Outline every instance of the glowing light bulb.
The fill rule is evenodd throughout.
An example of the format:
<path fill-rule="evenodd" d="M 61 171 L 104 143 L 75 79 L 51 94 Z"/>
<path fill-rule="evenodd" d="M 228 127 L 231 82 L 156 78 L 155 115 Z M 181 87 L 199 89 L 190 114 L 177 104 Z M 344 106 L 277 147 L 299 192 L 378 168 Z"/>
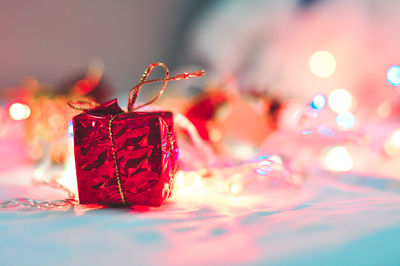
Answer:
<path fill-rule="evenodd" d="M 203 185 L 203 183 L 202 179 L 200 175 L 197 175 L 194 177 L 193 186 L 196 189 L 201 189 Z"/>
<path fill-rule="evenodd" d="M 339 113 L 336 117 L 336 121 L 339 127 L 343 128 L 344 129 L 349 129 L 353 128 L 355 123 L 355 119 L 352 113 L 348 112 L 342 112 L 344 113 Z"/>
<path fill-rule="evenodd" d="M 335 112 L 337 113 L 350 111 L 351 108 L 353 104 L 353 97 L 347 90 L 339 88 L 334 90 L 329 94 L 328 99 L 328 104 L 331 109 Z"/>
<path fill-rule="evenodd" d="M 314 97 L 312 102 L 311 103 L 311 107 L 314 109 L 321 109 L 325 107 L 326 103 L 326 99 L 324 95 L 320 94 L 319 94 Z"/>
<path fill-rule="evenodd" d="M 322 166 L 327 170 L 333 171 L 336 172 L 343 172 L 350 171 L 353 167 L 353 163 L 354 165 L 353 159 L 350 153 L 345 147 L 341 146 L 337 146 L 330 148 L 322 157 Z"/>
<path fill-rule="evenodd" d="M 400 85 L 400 66 L 392 66 L 387 72 L 387 80 L 393 85 Z"/>
<path fill-rule="evenodd" d="M 178 186 L 183 187 L 185 184 L 185 180 L 184 175 L 182 171 L 178 171 L 175 178 L 175 181 Z"/>
<path fill-rule="evenodd" d="M 9 113 L 10 117 L 14 120 L 22 120 L 26 119 L 30 116 L 31 112 L 30 108 L 26 104 L 18 103 L 13 103 L 9 108 Z"/>
<path fill-rule="evenodd" d="M 61 176 L 57 179 L 57 183 L 61 184 L 63 186 L 73 193 L 76 197 L 78 194 L 78 188 L 76 176 L 75 167 L 75 163 L 74 156 L 71 154 L 67 159 L 66 163 L 64 166 L 64 170 Z"/>
<path fill-rule="evenodd" d="M 310 57 L 309 62 L 309 67 L 312 73 L 317 76 L 323 78 L 329 77 L 330 76 L 335 72 L 336 68 L 336 61 L 334 57 L 331 53 L 327 51 L 322 50 L 316 52 Z"/>
<path fill-rule="evenodd" d="M 242 184 L 238 183 L 232 183 L 229 188 L 229 190 L 231 194 L 237 196 L 235 195 L 239 195 L 242 192 L 243 188 Z"/>

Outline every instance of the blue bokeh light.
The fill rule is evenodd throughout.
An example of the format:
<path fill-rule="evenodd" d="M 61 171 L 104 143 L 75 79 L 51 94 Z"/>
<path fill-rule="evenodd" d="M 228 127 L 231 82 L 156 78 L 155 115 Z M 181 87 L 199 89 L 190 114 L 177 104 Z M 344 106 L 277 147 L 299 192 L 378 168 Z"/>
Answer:
<path fill-rule="evenodd" d="M 73 137 L 73 130 L 74 132 L 73 128 L 73 124 L 72 119 L 69 123 L 68 128 L 68 132 L 70 137 Z"/>
<path fill-rule="evenodd" d="M 302 131 L 301 134 L 306 135 L 308 135 L 313 133 L 313 131 L 309 130 L 304 130 L 306 131 Z"/>
<path fill-rule="evenodd" d="M 393 85 L 400 85 L 400 66 L 392 66 L 387 72 L 387 80 Z"/>
<path fill-rule="evenodd" d="M 324 95 L 320 94 L 319 94 L 314 97 L 312 103 L 311 101 L 311 106 L 313 109 L 317 109 L 318 110 L 324 108 L 326 104 L 326 97 Z"/>
<path fill-rule="evenodd" d="M 344 113 L 339 113 L 336 118 L 336 121 L 338 125 L 342 128 L 346 129 L 350 129 L 353 128 L 355 123 L 355 119 L 352 113 L 348 112 L 342 112 Z"/>
<path fill-rule="evenodd" d="M 334 134 L 332 130 L 333 129 L 331 129 L 328 127 L 322 125 L 318 127 L 318 132 L 322 135 L 328 137 L 332 137 Z"/>

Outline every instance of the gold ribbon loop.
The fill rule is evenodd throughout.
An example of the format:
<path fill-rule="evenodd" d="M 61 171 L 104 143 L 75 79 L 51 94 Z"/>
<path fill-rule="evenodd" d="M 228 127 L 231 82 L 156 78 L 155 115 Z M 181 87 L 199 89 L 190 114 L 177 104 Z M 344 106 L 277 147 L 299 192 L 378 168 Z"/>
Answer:
<path fill-rule="evenodd" d="M 128 112 L 131 112 L 144 106 L 149 105 L 155 102 L 163 93 L 165 89 L 168 82 L 169 76 L 169 70 L 167 66 L 163 63 L 159 62 L 158 63 L 154 63 L 152 64 L 146 69 L 141 78 L 139 84 L 132 88 L 129 93 L 128 108 Z M 135 108 L 134 109 L 134 105 L 137 99 L 139 93 L 143 85 L 156 82 L 160 82 L 158 81 L 163 81 L 163 85 L 156 97 L 152 100 Z M 153 69 L 158 66 L 162 67 L 165 71 L 165 77 L 162 79 L 151 80 L 147 80 L 148 77 Z"/>
<path fill-rule="evenodd" d="M 169 77 L 169 69 L 164 63 L 158 62 L 150 65 L 145 71 L 140 80 L 139 84 L 134 87 L 130 90 L 129 96 L 128 107 L 128 113 L 138 109 L 151 104 L 158 100 L 163 93 L 169 81 L 181 80 L 203 76 L 206 71 L 202 70 L 189 73 L 187 72 L 171 77 Z M 158 94 L 152 100 L 137 107 L 133 107 L 136 101 L 139 93 L 143 85 L 151 83 L 155 83 L 156 82 L 164 82 Z M 147 79 L 153 69 L 158 66 L 162 67 L 165 71 L 165 77 L 160 79 L 148 80 Z"/>
<path fill-rule="evenodd" d="M 138 109 L 151 104 L 158 100 L 163 93 L 169 81 L 181 80 L 203 76 L 206 72 L 203 70 L 188 73 L 186 72 L 169 78 L 169 70 L 166 64 L 159 62 L 149 65 L 143 74 L 140 80 L 139 84 L 132 88 L 129 93 L 128 106 L 128 113 Z M 139 93 L 143 85 L 157 82 L 164 82 L 158 94 L 150 101 L 139 106 L 133 107 L 136 101 Z M 70 107 L 77 110 L 86 111 L 90 110 L 98 106 L 99 104 L 93 101 L 69 101 L 68 104 Z M 165 77 L 160 79 L 148 80 L 147 79 L 153 69 L 158 66 L 162 67 L 165 71 Z"/>
<path fill-rule="evenodd" d="M 85 111 L 91 110 L 92 109 L 98 106 L 99 104 L 93 101 L 83 101 L 73 100 L 75 101 L 70 101 L 68 102 L 68 106 L 76 110 Z"/>

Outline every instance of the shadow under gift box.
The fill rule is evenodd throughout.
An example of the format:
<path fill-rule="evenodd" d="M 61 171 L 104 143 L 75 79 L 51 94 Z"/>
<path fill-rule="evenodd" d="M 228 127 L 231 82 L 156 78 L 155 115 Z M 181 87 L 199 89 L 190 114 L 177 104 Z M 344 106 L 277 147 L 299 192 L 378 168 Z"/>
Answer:
<path fill-rule="evenodd" d="M 122 205 L 124 196 L 127 205 L 136 205 L 159 206 L 170 196 L 172 190 L 173 178 L 177 168 L 178 147 L 173 127 L 173 114 L 169 112 L 125 112 L 120 108 L 116 98 L 95 108 L 73 117 L 74 133 L 74 148 L 79 198 L 80 204 L 93 203 L 109 205 Z M 112 121 L 111 126 L 112 136 L 116 158 L 115 164 L 109 126 L 110 119 L 118 114 Z M 123 195 L 120 194 L 117 175 L 118 170 Z"/>

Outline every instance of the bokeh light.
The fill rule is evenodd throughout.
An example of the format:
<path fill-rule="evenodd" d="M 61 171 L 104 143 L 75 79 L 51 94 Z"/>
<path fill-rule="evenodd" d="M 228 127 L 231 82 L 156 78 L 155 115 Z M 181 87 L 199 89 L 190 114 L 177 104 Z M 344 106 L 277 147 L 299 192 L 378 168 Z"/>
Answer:
<path fill-rule="evenodd" d="M 399 153 L 400 151 L 400 129 L 395 131 L 386 139 L 386 140 L 384 144 L 384 149 L 387 155 L 393 156 Z"/>
<path fill-rule="evenodd" d="M 347 90 L 339 88 L 334 90 L 329 94 L 328 99 L 328 104 L 331 109 L 335 112 L 337 113 L 346 112 L 350 111 L 350 110 L 353 105 L 353 97 Z"/>
<path fill-rule="evenodd" d="M 31 111 L 28 105 L 20 103 L 13 103 L 9 108 L 9 113 L 10 117 L 14 120 L 22 120 L 26 119 L 30 116 L 31 112 Z"/>
<path fill-rule="evenodd" d="M 330 76 L 335 72 L 336 68 L 336 61 L 334 57 L 331 53 L 327 51 L 322 50 L 316 52 L 310 57 L 309 62 L 309 67 L 312 73 L 318 77 L 325 78 Z"/>
<path fill-rule="evenodd" d="M 397 130 L 393 133 L 392 138 L 393 143 L 396 147 L 400 148 L 400 130 Z"/>
<path fill-rule="evenodd" d="M 400 85 L 400 66 L 392 66 L 387 72 L 387 80 L 393 85 Z"/>
<path fill-rule="evenodd" d="M 343 129 L 349 129 L 353 128 L 355 124 L 355 120 L 354 115 L 350 112 L 342 112 L 344 113 L 339 113 L 336 117 L 336 121 L 338 126 Z"/>
<path fill-rule="evenodd" d="M 243 185 L 242 184 L 237 182 L 238 183 L 234 183 L 230 184 L 229 189 L 229 190 L 231 194 L 236 196 L 240 194 L 241 193 L 243 189 Z"/>
<path fill-rule="evenodd" d="M 175 178 L 175 182 L 178 186 L 183 187 L 185 185 L 185 181 L 183 172 L 180 170 L 176 173 Z"/>
<path fill-rule="evenodd" d="M 326 97 L 324 95 L 320 94 L 319 94 L 314 97 L 312 102 L 311 103 L 311 107 L 314 109 L 321 109 L 325 107 L 326 103 Z"/>
<path fill-rule="evenodd" d="M 385 118 L 389 117 L 392 111 L 392 109 L 391 104 L 387 102 L 382 102 L 384 103 L 380 103 L 377 108 L 377 112 L 380 117 Z"/>
<path fill-rule="evenodd" d="M 277 155 L 273 155 L 268 158 L 270 161 L 271 161 L 276 163 L 280 165 L 283 165 L 283 161 L 281 157 Z"/>
<path fill-rule="evenodd" d="M 73 128 L 73 124 L 72 119 L 69 123 L 68 128 L 68 132 L 70 137 L 73 137 L 73 130 L 74 132 Z"/>
<path fill-rule="evenodd" d="M 354 165 L 353 159 L 350 153 L 345 147 L 341 146 L 334 146 L 325 151 L 322 156 L 322 166 L 327 170 L 335 172 L 343 172 L 350 171 L 353 167 L 353 163 Z"/>
<path fill-rule="evenodd" d="M 221 141 L 223 136 L 222 135 L 221 131 L 219 129 L 215 128 L 214 128 L 209 131 L 209 139 L 213 142 L 217 142 Z"/>
<path fill-rule="evenodd" d="M 195 189 L 201 189 L 203 187 L 203 183 L 202 178 L 200 174 L 196 174 L 194 177 L 193 186 Z"/>

